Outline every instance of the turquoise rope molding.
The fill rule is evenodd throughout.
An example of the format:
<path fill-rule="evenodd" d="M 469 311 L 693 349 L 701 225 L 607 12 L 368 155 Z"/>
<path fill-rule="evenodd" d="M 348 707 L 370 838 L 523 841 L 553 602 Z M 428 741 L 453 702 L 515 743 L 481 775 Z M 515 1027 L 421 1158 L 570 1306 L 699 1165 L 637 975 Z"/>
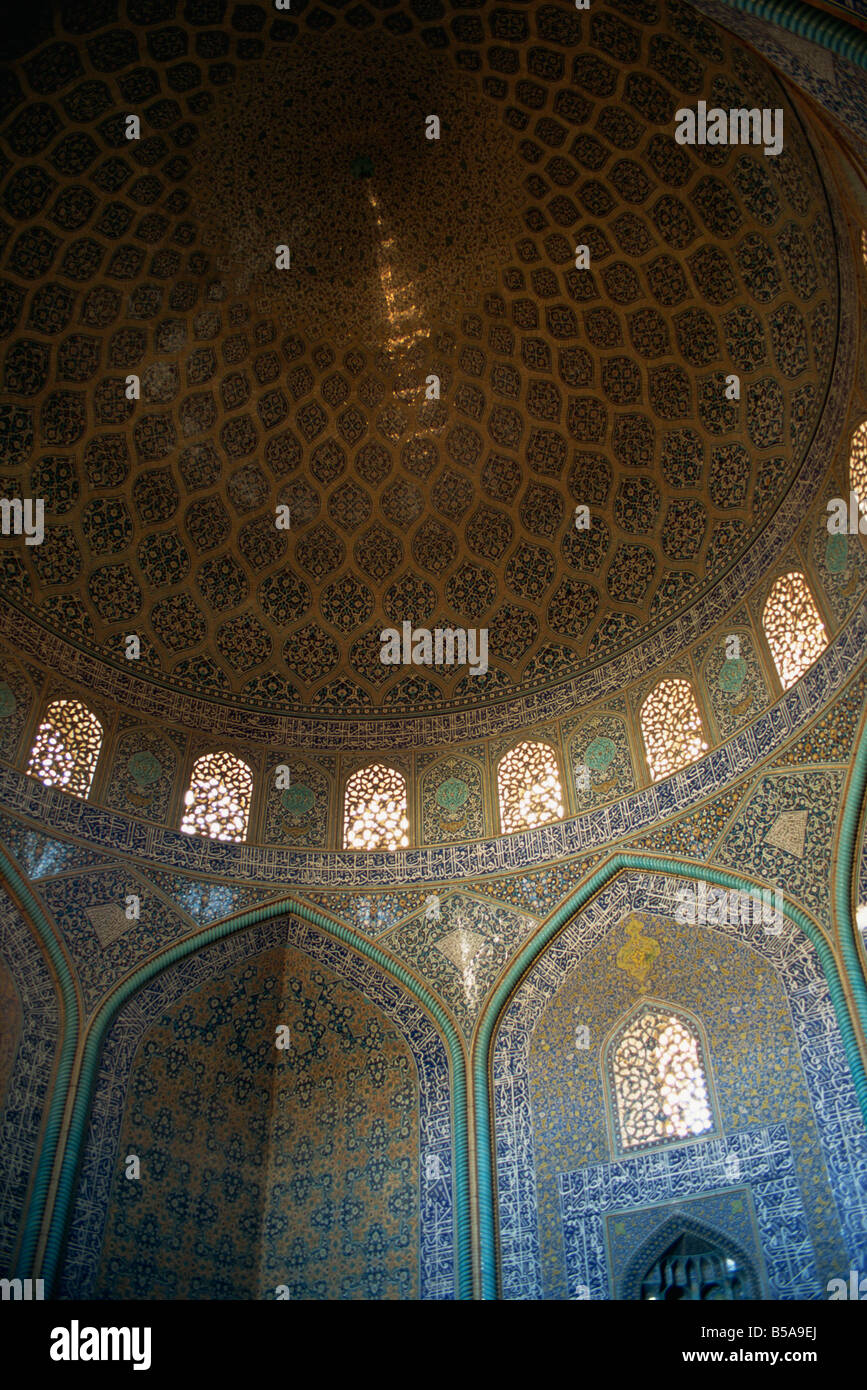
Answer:
<path fill-rule="evenodd" d="M 477 1027 L 473 1065 L 482 1300 L 495 1300 L 498 1296 L 498 1253 L 496 1233 L 490 1078 L 493 1042 L 498 1022 L 514 991 L 559 931 L 602 887 L 623 870 L 635 870 L 701 880 L 749 893 L 757 886 L 739 875 L 703 866 L 688 865 L 671 859 L 617 852 L 591 875 L 558 909 L 537 935 L 521 950 L 488 1003 Z M 867 1078 L 834 956 L 825 937 L 800 908 L 784 903 L 784 914 L 806 934 L 816 949 L 828 985 L 859 1102 L 867 1123 Z"/>
<path fill-rule="evenodd" d="M 843 20 L 797 0 L 721 0 L 728 8 L 752 16 L 817 44 L 863 68 L 867 68 L 867 36 L 857 28 Z"/>
<path fill-rule="evenodd" d="M 167 967 L 217 941 L 273 918 L 293 914 L 353 948 L 402 984 L 433 1018 L 446 1044 L 452 1068 L 452 1114 L 455 1162 L 455 1231 L 458 1299 L 472 1299 L 472 1257 L 469 1182 L 470 1159 L 467 1125 L 467 1078 L 462 1041 L 442 1005 L 412 974 L 373 943 L 357 936 L 352 929 L 333 921 L 292 898 L 247 911 L 179 942 L 134 972 L 103 1004 L 93 1020 L 86 1040 L 40 1274 L 50 1298 L 60 1261 L 67 1225 L 77 1187 L 79 1162 L 83 1147 L 102 1046 L 108 1029 L 119 1010 L 134 993 Z M 51 1106 L 64 1112 L 70 1077 L 67 1069 L 64 1087 L 56 1086 Z M 46 1190 L 55 1152 L 48 1153 L 43 1146 L 37 1171 L 47 1173 Z M 31 1220 L 38 1232 L 43 1212 L 34 1210 Z M 20 1277 L 31 1277 L 29 1267 Z"/>
<path fill-rule="evenodd" d="M 864 1034 L 867 1038 L 867 985 L 859 952 L 852 912 L 853 878 L 857 881 L 857 838 L 867 785 L 867 722 L 861 731 L 854 759 L 838 836 L 837 857 L 834 878 L 834 905 L 841 951 L 848 980 Z"/>
<path fill-rule="evenodd" d="M 30 1277 L 46 1205 L 77 1048 L 80 1014 L 73 977 L 53 927 L 16 865 L 0 846 L 0 879 L 9 884 L 27 911 L 38 932 L 41 944 L 50 959 L 60 985 L 59 1047 L 57 1051 L 57 1067 L 51 1088 L 51 1096 L 40 1144 L 34 1179 L 29 1195 L 16 1264 L 16 1277 Z"/>
<path fill-rule="evenodd" d="M 398 963 L 390 961 L 378 947 L 294 899 L 281 900 L 217 924 L 172 947 L 132 975 L 101 1007 L 87 1040 L 42 1269 L 49 1295 L 58 1267 L 103 1039 L 118 1010 L 135 992 L 163 969 L 205 946 L 274 917 L 291 912 L 360 952 L 397 979 L 432 1015 L 446 1041 L 452 1067 L 452 1114 L 455 1150 L 455 1234 L 457 1250 L 457 1292 L 460 1299 L 472 1298 L 472 1238 L 470 1216 L 466 1073 L 461 1039 L 439 1002 Z M 497 1298 L 497 1279 L 490 1098 L 488 1086 L 490 1049 L 500 1016 L 516 986 L 568 919 L 614 876 L 625 869 L 662 872 L 750 892 L 756 886 L 738 875 L 649 856 L 618 853 L 592 874 L 558 909 L 540 934 L 519 954 L 484 1011 L 478 1026 L 474 1051 L 474 1089 L 483 1299 Z M 32 917 L 61 984 L 62 1011 L 60 1056 L 23 1230 L 16 1274 L 32 1278 L 34 1254 L 43 1220 L 75 1055 L 79 1023 L 78 1004 L 70 971 L 48 919 L 12 861 L 0 847 L 0 868 Z M 834 888 L 843 959 L 861 1025 L 867 1034 L 867 991 L 857 950 L 851 907 L 851 888 L 856 836 L 867 780 L 867 725 L 860 738 L 840 830 Z M 817 951 L 827 981 L 860 1105 L 867 1119 L 867 1081 L 836 963 L 826 940 L 802 910 L 784 904 L 785 914 L 808 936 Z"/>

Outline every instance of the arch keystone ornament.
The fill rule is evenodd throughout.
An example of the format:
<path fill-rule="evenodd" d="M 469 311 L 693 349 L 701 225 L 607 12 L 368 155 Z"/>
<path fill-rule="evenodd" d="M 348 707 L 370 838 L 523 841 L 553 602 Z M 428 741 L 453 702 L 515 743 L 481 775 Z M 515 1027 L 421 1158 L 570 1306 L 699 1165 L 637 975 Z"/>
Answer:
<path fill-rule="evenodd" d="M 644 924 L 638 916 L 632 916 L 625 924 L 624 929 L 628 939 L 618 952 L 616 959 L 617 967 L 625 971 L 642 989 L 662 948 L 657 940 L 644 934 Z"/>

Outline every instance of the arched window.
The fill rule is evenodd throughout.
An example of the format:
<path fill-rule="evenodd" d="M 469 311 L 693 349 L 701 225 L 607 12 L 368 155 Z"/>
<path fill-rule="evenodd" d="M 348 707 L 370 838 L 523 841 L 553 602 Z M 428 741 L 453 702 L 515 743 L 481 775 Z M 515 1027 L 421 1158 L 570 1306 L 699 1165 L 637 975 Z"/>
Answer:
<path fill-rule="evenodd" d="M 223 840 L 241 842 L 246 838 L 252 797 L 253 779 L 251 769 L 243 761 L 227 751 L 207 753 L 198 758 L 193 767 L 189 788 L 184 797 L 185 809 L 180 827 L 182 833 L 193 834 Z"/>
<path fill-rule="evenodd" d="M 344 799 L 344 847 L 348 849 L 369 850 L 383 849 L 391 851 L 408 846 L 408 823 L 406 783 L 402 775 L 395 769 L 379 764 L 357 770 L 347 781 Z"/>
<path fill-rule="evenodd" d="M 31 751 L 27 771 L 47 786 L 58 786 L 82 798 L 87 797 L 91 786 L 102 742 L 103 730 L 99 719 L 78 700 L 57 699 L 48 706 Z"/>
<path fill-rule="evenodd" d="M 647 697 L 640 710 L 640 721 L 651 778 L 655 781 L 671 774 L 697 760 L 708 749 L 703 734 L 700 714 L 690 681 L 677 678 L 662 680 Z"/>
<path fill-rule="evenodd" d="M 649 1003 L 610 1040 L 607 1049 L 607 1071 L 616 1131 L 616 1147 L 623 1152 L 693 1137 L 713 1129 L 713 1118 L 700 1037 L 689 1020 L 663 1005 Z"/>
<path fill-rule="evenodd" d="M 510 750 L 501 760 L 498 769 L 498 790 L 502 831 L 508 833 L 544 824 L 563 817 L 564 812 L 562 792 L 555 754 L 551 747 L 543 743 L 523 742 Z"/>
<path fill-rule="evenodd" d="M 857 427 L 853 434 L 850 446 L 849 469 L 849 476 L 850 488 L 858 497 L 859 509 L 862 514 L 867 514 L 867 419 Z"/>
<path fill-rule="evenodd" d="M 770 590 L 763 612 L 763 626 L 783 688 L 790 688 L 818 658 L 827 645 L 826 629 L 804 575 L 799 572 L 792 572 L 777 579 Z"/>

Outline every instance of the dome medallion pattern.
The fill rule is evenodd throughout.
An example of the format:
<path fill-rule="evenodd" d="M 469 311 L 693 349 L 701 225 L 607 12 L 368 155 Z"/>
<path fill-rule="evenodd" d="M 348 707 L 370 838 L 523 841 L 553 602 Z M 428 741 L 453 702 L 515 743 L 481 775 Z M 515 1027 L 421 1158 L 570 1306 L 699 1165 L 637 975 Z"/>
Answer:
<path fill-rule="evenodd" d="M 283 712 L 313 720 L 455 711 L 544 690 L 619 656 L 710 594 L 770 523 L 806 456 L 827 396 L 838 328 L 836 251 L 827 196 L 808 130 L 762 60 L 676 0 L 595 5 L 587 14 L 550 4 L 456 15 L 436 29 L 363 8 L 275 18 L 264 6 L 239 6 L 233 34 L 209 30 L 198 9 L 130 0 L 127 27 L 101 22 L 73 47 L 75 5 L 61 8 L 36 55 L 4 91 L 1 441 L 4 496 L 46 498 L 46 541 L 33 548 L 4 537 L 0 557 L 6 602 L 124 679 L 217 700 L 260 719 Z M 452 666 L 409 671 L 380 662 L 380 630 L 404 622 L 490 630 L 488 673 Z M 782 108 L 786 146 L 776 159 L 751 146 L 679 146 L 674 112 L 700 100 L 732 107 Z M 131 632 L 142 648 L 134 673 L 123 656 Z M 141 139 L 124 138 L 128 113 L 141 115 Z M 739 401 L 724 390 L 733 373 L 741 379 Z"/>

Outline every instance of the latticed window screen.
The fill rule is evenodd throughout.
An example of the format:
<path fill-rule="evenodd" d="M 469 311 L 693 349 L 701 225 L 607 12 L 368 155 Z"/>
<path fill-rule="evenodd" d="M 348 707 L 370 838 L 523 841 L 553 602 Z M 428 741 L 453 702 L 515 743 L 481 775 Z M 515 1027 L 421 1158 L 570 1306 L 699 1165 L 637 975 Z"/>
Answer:
<path fill-rule="evenodd" d="M 391 851 L 408 846 L 408 817 L 406 784 L 402 775 L 395 769 L 379 764 L 357 770 L 347 781 L 344 799 L 344 847 L 348 849 L 371 850 L 383 849 Z"/>
<path fill-rule="evenodd" d="M 48 786 L 58 786 L 82 798 L 87 797 L 91 786 L 102 742 L 103 730 L 99 720 L 81 701 L 60 699 L 50 704 L 40 725 L 30 755 L 27 772 Z"/>
<path fill-rule="evenodd" d="M 692 687 L 688 680 L 680 678 L 662 680 L 648 696 L 641 707 L 640 720 L 649 770 L 654 781 L 667 776 L 696 761 L 709 747 L 704 739 L 700 714 Z"/>
<path fill-rule="evenodd" d="M 608 1049 L 609 1080 L 616 1124 L 618 1145 L 621 1150 L 636 1149 L 702 1134 L 714 1127 L 700 1038 L 687 1020 L 661 1006 L 649 1006 L 629 1021 L 621 1033 L 614 1038 Z"/>
<path fill-rule="evenodd" d="M 498 791 L 502 829 L 505 834 L 547 823 L 563 817 L 564 813 L 562 792 L 555 754 L 551 747 L 543 743 L 523 742 L 512 749 L 502 758 L 498 770 Z"/>
<path fill-rule="evenodd" d="M 742 1301 L 756 1297 L 754 1275 L 744 1261 L 721 1240 L 715 1240 L 684 1231 L 647 1270 L 642 1281 L 640 1297 L 645 1301 Z"/>
<path fill-rule="evenodd" d="M 804 574 L 795 571 L 778 578 L 770 590 L 763 614 L 764 629 L 783 688 L 788 690 L 819 657 L 827 645 L 827 632 Z"/>
<path fill-rule="evenodd" d="M 184 798 L 185 807 L 180 828 L 183 833 L 194 834 L 216 839 L 240 842 L 246 838 L 252 797 L 253 777 L 250 768 L 239 758 L 226 750 L 202 755 L 194 764 L 189 787 Z"/>
<path fill-rule="evenodd" d="M 859 508 L 862 515 L 867 513 L 867 419 L 858 426 L 854 432 L 850 443 L 849 473 L 850 487 L 857 495 L 859 502 Z"/>

